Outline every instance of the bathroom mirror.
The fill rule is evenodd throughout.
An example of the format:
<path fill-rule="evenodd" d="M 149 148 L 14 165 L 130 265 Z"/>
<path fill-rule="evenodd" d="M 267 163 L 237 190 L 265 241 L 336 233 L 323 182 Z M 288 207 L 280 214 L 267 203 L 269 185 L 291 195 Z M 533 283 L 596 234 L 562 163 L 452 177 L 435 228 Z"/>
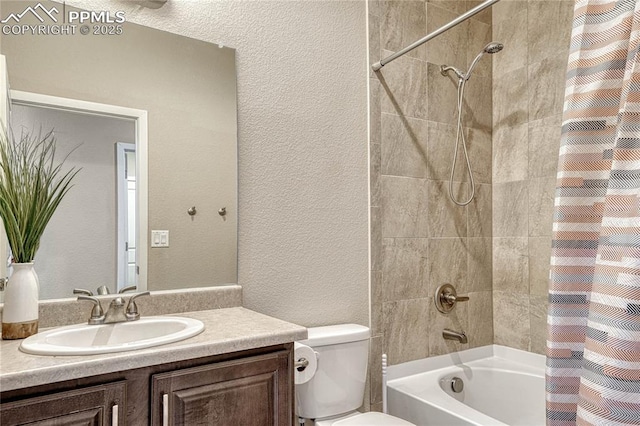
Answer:
<path fill-rule="evenodd" d="M 20 127 L 48 130 L 45 126 L 53 127 L 63 149 L 80 147 L 69 156 L 69 163 L 83 168 L 77 179 L 77 194 L 66 198 L 52 220 L 52 229 L 35 258 L 43 299 L 71 297 L 73 288 L 84 288 L 94 291 L 105 284 L 113 293 L 127 281 L 117 278 L 123 252 L 130 259 L 143 255 L 139 261 L 125 263 L 125 268 L 136 274 L 140 289 L 159 290 L 237 283 L 237 128 L 235 50 L 123 21 L 120 34 L 89 33 L 55 34 L 3 33 L 0 40 L 0 51 L 6 58 L 10 90 L 18 99 L 12 102 L 10 116 L 19 117 Z M 121 170 L 135 171 L 134 179 L 138 192 L 128 196 L 130 204 L 148 205 L 148 213 L 140 220 L 131 219 L 127 229 L 139 228 L 126 242 L 136 241 L 134 249 L 127 252 L 118 229 L 118 206 L 123 207 L 123 194 L 118 195 L 118 163 L 128 158 L 130 166 Z M 24 96 L 43 96 L 146 113 L 146 158 L 137 157 L 139 122 L 129 114 L 93 113 L 48 105 L 28 112 Z M 50 13 L 48 17 L 24 12 L 31 2 L 2 0 L 0 7 L 1 26 L 10 25 L 19 17 L 20 25 L 54 24 L 49 19 L 65 20 L 75 8 L 47 1 L 36 3 Z M 121 126 L 111 136 L 106 136 L 106 118 L 119 119 Z M 100 167 L 105 170 L 104 183 L 91 187 L 89 183 L 96 180 Z M 98 144 L 93 158 L 84 154 L 93 144 Z M 125 210 L 133 218 L 141 212 Z M 76 121 L 85 121 L 83 127 L 74 127 Z"/>

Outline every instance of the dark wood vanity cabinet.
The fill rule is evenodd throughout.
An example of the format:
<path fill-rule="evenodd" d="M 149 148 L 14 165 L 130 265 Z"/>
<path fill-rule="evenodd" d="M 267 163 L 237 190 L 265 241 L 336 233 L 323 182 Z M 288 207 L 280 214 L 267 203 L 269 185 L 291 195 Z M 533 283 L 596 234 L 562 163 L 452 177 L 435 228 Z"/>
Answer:
<path fill-rule="evenodd" d="M 293 394 L 292 343 L 270 347 L 149 367 L 0 393 L 0 422 L 1 426 L 18 425 L 36 425 L 77 426 L 81 425 L 156 426 L 170 425 L 175 426 L 234 426 L 238 425 L 265 426 L 291 426 L 294 422 Z M 114 412 L 118 421 L 114 423 Z"/>
<path fill-rule="evenodd" d="M 188 425 L 198 426 L 213 425 L 243 425 L 262 426 L 291 424 L 292 412 L 291 401 L 287 396 L 290 385 L 288 368 L 289 364 L 288 355 L 285 351 L 256 357 L 185 369 L 154 375 L 152 379 L 152 387 L 151 424 L 155 426 L 166 424 L 171 426 Z M 164 416 L 169 420 L 163 423 Z"/>
<path fill-rule="evenodd" d="M 76 426 L 85 425 L 89 426 L 110 425 L 126 426 L 125 417 L 119 413 L 126 414 L 126 385 L 124 381 L 117 382 L 69 391 L 58 392 L 46 395 L 28 398 L 0 405 L 0 424 L 4 426 L 14 425 L 45 426 L 71 425 Z"/>

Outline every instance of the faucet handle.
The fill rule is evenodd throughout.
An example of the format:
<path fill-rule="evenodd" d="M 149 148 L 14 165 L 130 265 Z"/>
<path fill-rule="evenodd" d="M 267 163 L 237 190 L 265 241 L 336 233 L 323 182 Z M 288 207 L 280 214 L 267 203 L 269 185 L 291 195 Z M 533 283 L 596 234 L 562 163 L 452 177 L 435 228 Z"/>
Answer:
<path fill-rule="evenodd" d="M 138 288 L 137 287 L 136 285 L 132 285 L 130 286 L 124 287 L 117 292 L 120 294 L 121 294 L 128 291 L 134 291 Z"/>
<path fill-rule="evenodd" d="M 437 288 L 434 299 L 438 311 L 444 314 L 447 314 L 451 312 L 455 306 L 457 302 L 461 302 L 470 300 L 468 296 L 458 296 L 456 291 L 454 287 L 449 283 L 445 283 Z"/>
<path fill-rule="evenodd" d="M 84 295 L 79 295 L 77 301 L 84 300 L 92 302 L 94 306 L 91 312 L 91 315 L 88 321 L 90 325 L 100 324 L 104 322 L 105 315 L 99 300 L 96 297 Z"/>
<path fill-rule="evenodd" d="M 151 293 L 148 291 L 138 293 L 134 295 L 130 298 L 127 306 L 125 315 L 126 315 L 127 320 L 132 321 L 138 320 L 140 317 L 137 306 L 135 302 L 135 299 L 142 296 L 150 296 Z"/>
<path fill-rule="evenodd" d="M 93 292 L 92 292 L 89 290 L 79 288 L 75 288 L 74 290 L 73 288 L 73 294 L 79 294 L 89 296 L 93 296 Z"/>
<path fill-rule="evenodd" d="M 470 300 L 468 296 L 459 296 L 455 294 L 451 293 L 444 293 L 441 297 L 447 302 L 450 304 L 454 304 L 457 302 L 461 302 Z"/>

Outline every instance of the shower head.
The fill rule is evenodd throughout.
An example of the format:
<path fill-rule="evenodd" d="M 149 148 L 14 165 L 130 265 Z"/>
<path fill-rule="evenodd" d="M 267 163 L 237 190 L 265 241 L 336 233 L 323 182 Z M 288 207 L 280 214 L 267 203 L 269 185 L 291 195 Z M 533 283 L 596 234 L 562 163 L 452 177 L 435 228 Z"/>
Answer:
<path fill-rule="evenodd" d="M 453 71 L 457 76 L 461 80 L 465 81 L 469 79 L 471 75 L 472 71 L 477 63 L 480 59 L 485 53 L 492 54 L 500 52 L 504 47 L 503 43 L 495 42 L 491 42 L 485 46 L 481 52 L 475 57 L 470 66 L 466 74 L 462 72 L 456 68 L 452 66 L 445 65 L 441 65 L 441 74 L 446 76 L 449 71 Z"/>
<path fill-rule="evenodd" d="M 496 53 L 502 50 L 504 46 L 502 43 L 496 42 L 491 42 L 484 47 L 483 52 L 487 53 L 492 54 Z"/>
<path fill-rule="evenodd" d="M 492 54 L 498 53 L 503 49 L 504 45 L 498 42 L 491 42 L 484 47 L 482 51 L 478 54 L 472 62 L 465 76 L 465 80 L 468 80 L 470 78 L 472 71 L 477 63 L 480 59 L 485 53 Z"/>

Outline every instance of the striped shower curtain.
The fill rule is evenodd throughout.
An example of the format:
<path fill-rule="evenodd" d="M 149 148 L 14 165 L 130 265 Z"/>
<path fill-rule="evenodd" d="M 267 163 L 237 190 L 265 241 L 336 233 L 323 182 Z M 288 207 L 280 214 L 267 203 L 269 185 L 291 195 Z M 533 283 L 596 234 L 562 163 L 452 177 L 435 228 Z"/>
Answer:
<path fill-rule="evenodd" d="M 547 361 L 547 425 L 640 425 L 640 55 L 640 0 L 576 0 L 568 70 L 554 217 L 554 230 L 549 298 Z"/>

